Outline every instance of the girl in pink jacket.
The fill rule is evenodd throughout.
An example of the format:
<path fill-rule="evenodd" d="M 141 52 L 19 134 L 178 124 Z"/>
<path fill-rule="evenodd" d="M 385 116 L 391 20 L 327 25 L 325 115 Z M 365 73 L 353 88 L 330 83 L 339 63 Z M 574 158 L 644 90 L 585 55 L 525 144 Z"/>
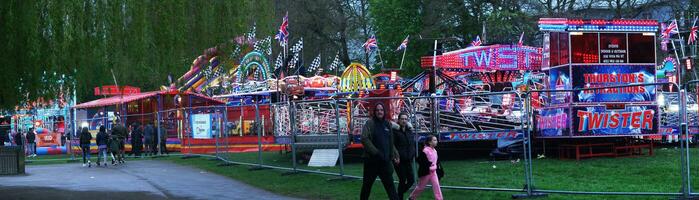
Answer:
<path fill-rule="evenodd" d="M 417 198 L 424 190 L 427 184 L 431 183 L 433 189 L 435 200 L 441 200 L 443 199 L 439 182 L 438 172 L 437 174 L 439 164 L 437 152 L 435 148 L 437 145 L 438 141 L 436 137 L 432 135 L 428 135 L 424 142 L 424 147 L 417 160 L 419 167 L 418 172 L 419 180 L 418 185 L 410 195 L 410 199 L 413 200 Z"/>

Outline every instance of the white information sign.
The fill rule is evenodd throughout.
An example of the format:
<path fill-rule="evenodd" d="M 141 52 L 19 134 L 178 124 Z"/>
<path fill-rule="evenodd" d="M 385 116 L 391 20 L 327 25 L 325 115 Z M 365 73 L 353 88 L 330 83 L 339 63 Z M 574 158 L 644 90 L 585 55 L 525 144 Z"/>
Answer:
<path fill-rule="evenodd" d="M 191 121 L 192 125 L 192 137 L 196 139 L 210 139 L 212 138 L 211 125 L 211 115 L 209 114 L 194 114 Z"/>
<path fill-rule="evenodd" d="M 335 166 L 339 157 L 339 153 L 337 149 L 315 149 L 308 164 L 309 167 L 330 167 Z"/>

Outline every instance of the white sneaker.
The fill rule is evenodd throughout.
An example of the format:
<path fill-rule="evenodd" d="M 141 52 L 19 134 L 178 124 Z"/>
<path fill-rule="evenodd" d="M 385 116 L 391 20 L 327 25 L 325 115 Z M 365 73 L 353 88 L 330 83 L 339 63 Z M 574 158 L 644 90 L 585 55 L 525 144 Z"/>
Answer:
<path fill-rule="evenodd" d="M 87 165 L 84 163 L 83 162 L 82 167 L 85 167 Z"/>

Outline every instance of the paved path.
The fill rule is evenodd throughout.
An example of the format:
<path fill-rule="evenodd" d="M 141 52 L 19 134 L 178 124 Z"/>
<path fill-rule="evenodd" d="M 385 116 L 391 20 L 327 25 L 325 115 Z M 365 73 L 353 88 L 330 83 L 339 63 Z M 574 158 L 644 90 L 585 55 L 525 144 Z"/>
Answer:
<path fill-rule="evenodd" d="M 0 194 L 10 194 L 15 195 L 13 199 L 24 197 L 23 199 L 81 199 L 93 197 L 103 197 L 99 199 L 134 199 L 128 197 L 139 197 L 139 199 L 268 199 L 272 200 L 289 199 L 245 184 L 232 179 L 190 167 L 182 166 L 163 161 L 144 160 L 142 161 L 128 161 L 125 165 L 85 168 L 78 163 L 68 164 L 28 166 L 26 170 L 27 175 L 11 176 L 0 176 Z"/>

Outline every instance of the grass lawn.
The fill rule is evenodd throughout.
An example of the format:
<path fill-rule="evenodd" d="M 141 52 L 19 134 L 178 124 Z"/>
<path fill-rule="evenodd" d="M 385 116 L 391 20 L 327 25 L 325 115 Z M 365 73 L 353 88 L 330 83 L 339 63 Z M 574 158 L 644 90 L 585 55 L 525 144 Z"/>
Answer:
<path fill-rule="evenodd" d="M 25 157 L 25 161 L 27 161 L 27 165 L 36 165 L 55 164 L 61 164 L 68 163 L 69 160 L 71 160 L 71 155 L 39 155 L 41 156 L 31 157 Z M 75 155 L 75 162 L 82 162 L 81 156 L 79 155 Z"/>
<path fill-rule="evenodd" d="M 538 189 L 588 191 L 632 191 L 655 192 L 678 192 L 680 187 L 680 169 L 679 150 L 673 149 L 657 148 L 654 156 L 626 158 L 599 158 L 576 161 L 547 158 L 534 160 L 534 184 Z M 250 166 L 241 165 L 225 167 L 216 166 L 220 161 L 211 160 L 205 157 L 186 159 L 172 156 L 158 159 L 199 168 L 245 182 L 251 185 L 284 195 L 312 199 L 357 199 L 360 191 L 361 180 L 327 181 L 334 176 L 307 173 L 283 176 L 284 170 L 271 170 L 249 171 Z M 484 159 L 472 159 L 468 160 L 447 160 L 442 162 L 447 175 L 441 180 L 441 185 L 509 188 L 522 188 L 524 183 L 523 170 L 523 162 L 499 161 L 491 162 Z M 469 191 L 444 189 L 443 193 L 446 199 L 509 199 L 513 192 L 506 192 Z M 657 196 L 650 197 L 632 196 L 563 195 L 552 194 L 546 199 L 669 199 L 669 197 Z M 277 152 L 263 152 L 263 164 L 288 167 L 292 166 L 291 155 Z M 236 153 L 234 154 L 222 154 L 226 159 L 242 162 L 257 163 L 257 153 Z M 362 163 L 358 159 L 348 158 L 345 167 L 345 174 L 361 176 Z M 371 195 L 373 199 L 385 199 L 386 197 L 380 182 L 376 182 Z M 308 167 L 304 164 L 298 164 L 298 168 L 330 172 L 339 172 L 339 167 L 314 168 Z M 691 164 L 693 175 L 693 183 L 699 183 L 699 174 L 693 173 L 699 169 L 699 159 Z M 421 195 L 428 199 L 432 198 L 431 189 Z M 699 155 L 699 149 L 692 149 L 692 155 Z M 693 188 L 699 189 L 699 185 Z"/>

